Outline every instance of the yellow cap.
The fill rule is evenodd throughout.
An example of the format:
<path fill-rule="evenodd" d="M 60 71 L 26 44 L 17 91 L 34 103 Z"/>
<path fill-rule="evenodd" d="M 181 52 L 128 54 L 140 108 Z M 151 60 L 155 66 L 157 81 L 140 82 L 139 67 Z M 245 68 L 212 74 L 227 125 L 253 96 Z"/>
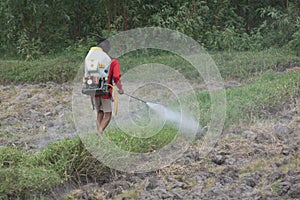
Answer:
<path fill-rule="evenodd" d="M 102 52 L 102 48 L 98 47 L 91 47 L 90 51 L 91 50 L 101 50 Z"/>

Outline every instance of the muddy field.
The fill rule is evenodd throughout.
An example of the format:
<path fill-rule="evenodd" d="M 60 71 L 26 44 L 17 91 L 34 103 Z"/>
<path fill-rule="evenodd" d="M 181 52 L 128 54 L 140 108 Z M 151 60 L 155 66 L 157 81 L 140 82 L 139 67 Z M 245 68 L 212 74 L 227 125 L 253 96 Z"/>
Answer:
<path fill-rule="evenodd" d="M 258 122 L 252 125 L 246 125 L 240 124 L 233 126 L 224 132 L 211 153 L 204 156 L 200 147 L 201 139 L 196 141 L 181 158 L 171 165 L 160 170 L 151 173 L 131 174 L 119 172 L 113 170 L 104 178 L 102 183 L 92 182 L 84 185 L 70 184 L 53 189 L 53 193 L 48 197 L 54 199 L 102 199 L 106 198 L 117 199 L 300 199 L 300 117 L 297 108 L 299 102 L 295 101 L 288 110 L 278 111 L 269 120 Z M 68 84 L 57 84 L 49 82 L 44 84 L 30 85 L 29 84 L 0 86 L 1 93 L 0 140 L 0 146 L 19 146 L 28 150 L 38 151 L 49 143 L 71 137 L 77 137 L 75 127 L 73 123 L 71 104 L 72 96 L 72 86 Z"/>

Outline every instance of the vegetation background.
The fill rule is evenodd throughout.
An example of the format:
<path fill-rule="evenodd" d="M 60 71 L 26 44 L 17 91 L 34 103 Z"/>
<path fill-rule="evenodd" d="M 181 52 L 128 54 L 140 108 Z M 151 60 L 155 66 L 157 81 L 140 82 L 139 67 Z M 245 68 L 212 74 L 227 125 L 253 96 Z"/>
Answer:
<path fill-rule="evenodd" d="M 11 56 L 28 59 L 36 58 L 42 55 L 56 53 L 85 44 L 97 35 L 108 37 L 118 32 L 140 27 L 157 26 L 179 31 L 193 38 L 209 50 L 236 50 L 240 51 L 249 50 L 261 50 L 267 48 L 288 46 L 299 55 L 300 51 L 300 0 L 267 0 L 263 1 L 255 0 L 205 0 L 121 0 L 82 0 L 78 1 L 66 0 L 61 1 L 55 0 L 2 0 L 0 4 L 0 50 L 2 57 Z"/>

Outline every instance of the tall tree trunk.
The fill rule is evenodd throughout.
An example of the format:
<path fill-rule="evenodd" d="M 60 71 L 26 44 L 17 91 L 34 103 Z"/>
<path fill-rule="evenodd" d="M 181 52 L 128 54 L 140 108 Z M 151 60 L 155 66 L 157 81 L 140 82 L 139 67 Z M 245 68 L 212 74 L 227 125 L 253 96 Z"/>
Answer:
<path fill-rule="evenodd" d="M 107 28 L 108 32 L 112 31 L 110 29 L 110 22 L 111 24 L 110 17 L 110 0 L 106 0 L 106 8 L 107 22 Z"/>
<path fill-rule="evenodd" d="M 289 12 L 288 8 L 289 4 L 289 0 L 285 0 L 286 14 L 287 18 L 289 16 Z"/>
<path fill-rule="evenodd" d="M 192 0 L 192 14 L 194 14 L 196 10 L 196 4 L 195 0 Z"/>
<path fill-rule="evenodd" d="M 245 24 L 245 29 L 248 34 L 250 33 L 249 28 L 249 6 L 250 8 L 249 4 L 249 0 L 246 1 L 247 7 L 245 11 L 245 15 L 244 15 L 246 23 Z"/>
<path fill-rule="evenodd" d="M 81 28 L 82 18 L 81 16 L 84 11 L 83 10 L 83 6 L 81 2 L 79 2 L 79 11 L 77 17 L 78 17 L 77 20 L 78 18 L 77 23 L 77 32 L 76 36 L 77 34 L 77 39 L 80 38 L 81 38 Z"/>
<path fill-rule="evenodd" d="M 116 1 L 114 1 L 114 6 L 113 10 L 114 14 L 114 25 L 115 29 L 118 29 L 117 20 L 117 8 Z"/>
<path fill-rule="evenodd" d="M 123 18 L 122 29 L 123 31 L 127 30 L 127 14 L 128 0 L 125 0 L 123 8 Z"/>
<path fill-rule="evenodd" d="M 38 32 L 39 37 L 42 35 L 44 22 L 44 16 L 43 14 L 41 21 L 39 25 Z"/>

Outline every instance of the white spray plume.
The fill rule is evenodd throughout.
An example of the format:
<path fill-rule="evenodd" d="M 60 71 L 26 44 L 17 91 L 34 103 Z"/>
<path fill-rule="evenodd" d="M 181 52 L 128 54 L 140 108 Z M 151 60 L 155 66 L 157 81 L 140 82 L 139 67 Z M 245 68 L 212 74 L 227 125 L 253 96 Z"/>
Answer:
<path fill-rule="evenodd" d="M 162 105 L 154 103 L 147 102 L 147 104 L 149 107 L 151 109 L 157 113 L 158 113 L 162 120 L 176 123 L 176 125 L 180 128 L 186 133 L 192 133 L 197 131 L 199 123 L 191 116 L 181 112 L 176 112 Z"/>

